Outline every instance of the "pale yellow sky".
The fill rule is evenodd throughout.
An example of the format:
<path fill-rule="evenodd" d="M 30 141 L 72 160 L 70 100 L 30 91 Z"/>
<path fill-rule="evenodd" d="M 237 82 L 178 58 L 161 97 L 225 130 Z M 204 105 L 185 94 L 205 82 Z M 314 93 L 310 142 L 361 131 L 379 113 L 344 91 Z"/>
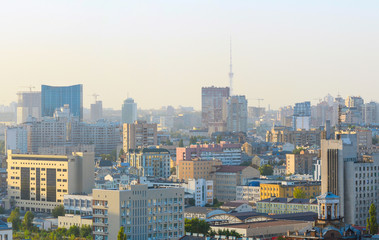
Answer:
<path fill-rule="evenodd" d="M 39 89 L 41 84 L 58 85 L 84 84 L 84 104 L 87 108 L 93 100 L 92 93 L 99 94 L 104 106 L 119 109 L 128 92 L 142 108 L 158 108 L 163 105 L 190 106 L 200 109 L 202 86 L 224 86 L 228 85 L 229 57 L 229 35 L 233 38 L 234 93 L 248 95 L 250 105 L 257 105 L 255 98 L 265 98 L 263 105 L 271 104 L 272 108 L 321 97 L 327 94 L 360 95 L 367 100 L 378 100 L 379 76 L 378 60 L 379 52 L 379 1 L 290 1 L 116 1 L 47 1 L 8 1 L 0 3 L 0 105 L 16 100 L 16 91 L 27 89 L 20 86 L 34 85 Z"/>

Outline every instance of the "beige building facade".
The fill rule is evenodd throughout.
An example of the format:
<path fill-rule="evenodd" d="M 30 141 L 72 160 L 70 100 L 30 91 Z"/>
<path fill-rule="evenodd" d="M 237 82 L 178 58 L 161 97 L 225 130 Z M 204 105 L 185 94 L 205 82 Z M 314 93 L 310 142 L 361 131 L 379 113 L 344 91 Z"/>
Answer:
<path fill-rule="evenodd" d="M 79 215 L 67 214 L 64 216 L 59 216 L 58 219 L 58 227 L 60 228 L 64 228 L 68 229 L 72 226 L 76 226 L 80 228 L 87 225 L 88 226 L 92 226 L 92 217 L 90 216 L 84 216 L 86 217 Z"/>
<path fill-rule="evenodd" d="M 196 158 L 192 160 L 183 160 L 178 162 L 177 168 L 178 172 L 177 173 L 178 179 L 188 182 L 189 179 L 204 179 L 211 180 L 211 176 L 210 173 L 215 170 L 216 165 L 217 166 L 221 166 L 222 162 L 219 160 L 211 160 L 207 161 Z"/>
<path fill-rule="evenodd" d="M 46 212 L 50 212 L 55 207 L 63 204 L 64 195 L 76 193 L 90 193 L 94 185 L 94 153 L 74 153 L 70 156 L 58 155 L 41 155 L 13 154 L 12 151 L 8 151 L 7 165 L 8 177 L 8 196 L 15 205 L 25 211 Z"/>
<path fill-rule="evenodd" d="M 123 124 L 123 148 L 126 153 L 130 150 L 128 149 L 133 149 L 140 148 L 152 145 L 157 145 L 157 124 L 153 124 L 147 123 L 143 121 L 136 121 L 135 123 L 131 124 Z"/>

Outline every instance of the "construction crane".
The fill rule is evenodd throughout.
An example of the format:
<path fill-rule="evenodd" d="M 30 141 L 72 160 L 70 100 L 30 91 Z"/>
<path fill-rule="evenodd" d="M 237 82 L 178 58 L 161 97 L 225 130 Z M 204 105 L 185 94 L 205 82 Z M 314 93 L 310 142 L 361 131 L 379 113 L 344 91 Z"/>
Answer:
<path fill-rule="evenodd" d="M 35 86 L 34 86 L 31 85 L 27 86 L 21 86 L 21 88 L 29 88 L 29 89 L 31 93 L 33 88 L 34 90 Z"/>
<path fill-rule="evenodd" d="M 95 93 L 92 95 L 94 97 L 95 101 L 96 103 L 97 101 L 97 99 L 99 95 Z"/>
<path fill-rule="evenodd" d="M 256 98 L 258 99 L 254 99 L 258 101 L 258 108 L 260 108 L 260 105 L 261 101 L 265 100 L 261 98 Z"/>

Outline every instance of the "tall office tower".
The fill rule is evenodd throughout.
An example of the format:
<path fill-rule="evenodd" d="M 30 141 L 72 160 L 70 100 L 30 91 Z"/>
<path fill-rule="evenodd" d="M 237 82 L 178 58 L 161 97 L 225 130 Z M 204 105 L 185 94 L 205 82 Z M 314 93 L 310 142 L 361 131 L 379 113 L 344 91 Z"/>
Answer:
<path fill-rule="evenodd" d="M 7 164 L 8 180 L 8 195 L 11 201 L 14 201 L 15 206 L 20 207 L 22 211 L 51 212 L 54 207 L 63 204 L 63 196 L 67 194 L 82 193 L 91 193 L 94 186 L 94 153 L 74 153 L 70 156 L 54 155 L 41 155 L 15 154 L 10 150 L 8 153 Z"/>
<path fill-rule="evenodd" d="M 111 190 L 93 189 L 93 235 L 95 240 L 117 239 L 117 235 L 121 227 L 124 227 L 126 234 L 130 240 L 161 239 L 171 239 L 176 240 L 184 236 L 184 188 L 148 188 L 147 185 L 137 184 L 139 185 L 128 185 L 127 190 Z"/>
<path fill-rule="evenodd" d="M 226 110 L 225 112 L 224 110 L 224 119 L 226 120 L 227 126 L 227 131 L 232 132 L 247 132 L 247 117 L 248 119 L 247 102 L 245 96 L 232 96 L 227 99 L 225 104 Z"/>
<path fill-rule="evenodd" d="M 220 88 L 211 86 L 213 87 L 203 87 L 202 90 L 202 127 L 208 129 L 212 128 L 212 132 L 223 131 L 225 130 L 224 111 L 224 102 L 229 98 L 230 94 L 230 88 L 228 87 Z"/>
<path fill-rule="evenodd" d="M 137 119 L 137 105 L 132 98 L 127 98 L 122 106 L 122 123 L 124 123 L 133 124 Z"/>
<path fill-rule="evenodd" d="M 91 121 L 95 122 L 103 118 L 103 112 L 102 101 L 97 101 L 93 104 L 91 104 L 90 112 L 91 114 Z"/>
<path fill-rule="evenodd" d="M 17 112 L 17 124 L 25 123 L 28 117 L 33 117 L 37 119 L 41 118 L 41 92 L 18 92 L 17 95 L 18 95 Z"/>
<path fill-rule="evenodd" d="M 351 223 L 346 210 L 349 208 L 355 209 L 357 207 L 351 205 L 351 196 L 348 196 L 348 192 L 353 186 L 347 185 L 347 179 L 350 178 L 354 179 L 356 175 L 346 171 L 347 162 L 357 162 L 357 138 L 356 134 L 339 134 L 335 135 L 337 140 L 321 140 L 321 193 L 332 192 L 332 193 L 341 197 L 340 212 L 342 216 L 345 216 L 345 222 Z"/>
<path fill-rule="evenodd" d="M 151 147 L 152 148 L 134 149 L 130 149 L 126 154 L 126 162 L 130 164 L 130 167 L 134 167 L 137 170 L 136 175 L 141 176 L 151 176 L 159 178 L 170 178 L 170 153 L 167 149 Z"/>
<path fill-rule="evenodd" d="M 293 121 L 293 126 L 294 130 L 298 129 L 302 129 L 309 130 L 310 128 L 311 108 L 311 104 L 308 100 L 307 102 L 296 103 L 294 108 Z"/>
<path fill-rule="evenodd" d="M 292 106 L 287 106 L 279 108 L 279 110 L 277 114 L 277 119 L 280 123 L 281 126 L 291 127 L 292 125 L 292 120 L 294 111 Z"/>
<path fill-rule="evenodd" d="M 147 123 L 144 121 L 137 121 L 131 124 L 123 124 L 123 148 L 126 153 L 130 150 L 128 149 L 133 149 L 140 148 L 153 145 L 157 145 L 157 124 L 151 124 Z"/>
<path fill-rule="evenodd" d="M 47 116 L 52 117 L 55 111 L 60 108 L 67 104 L 68 104 L 71 112 L 74 116 L 79 117 L 80 121 L 84 120 L 83 119 L 83 87 L 84 86 L 81 84 L 70 86 L 61 86 L 63 87 L 43 85 L 41 87 L 41 105 L 42 117 Z"/>

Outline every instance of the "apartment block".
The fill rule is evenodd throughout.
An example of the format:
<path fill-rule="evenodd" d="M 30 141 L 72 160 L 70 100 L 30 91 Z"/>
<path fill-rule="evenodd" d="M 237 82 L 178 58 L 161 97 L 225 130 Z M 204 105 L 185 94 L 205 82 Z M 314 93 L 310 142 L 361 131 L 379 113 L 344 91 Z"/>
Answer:
<path fill-rule="evenodd" d="M 248 186 L 237 186 L 236 189 L 236 200 L 239 201 L 246 201 L 252 203 L 254 203 L 260 200 L 260 186 L 254 186 L 250 185 Z"/>
<path fill-rule="evenodd" d="M 126 153 L 130 150 L 128 149 L 133 149 L 145 147 L 153 145 L 157 145 L 157 124 L 153 123 L 152 124 L 144 122 L 145 121 L 137 121 L 131 124 L 123 124 L 123 148 Z"/>
<path fill-rule="evenodd" d="M 227 131 L 232 132 L 246 132 L 247 130 L 247 122 L 248 116 L 247 105 L 247 100 L 245 96 L 230 96 L 226 101 L 225 106 L 226 110 L 224 112 L 224 117 L 226 121 L 227 125 Z"/>
<path fill-rule="evenodd" d="M 214 197 L 221 201 L 231 201 L 236 200 L 236 190 L 237 186 L 246 184 L 248 178 L 260 178 L 260 171 L 256 169 L 249 166 L 233 166 L 223 165 L 216 168 L 216 171 L 212 172 L 211 174 L 214 184 Z"/>
<path fill-rule="evenodd" d="M 178 165 L 177 166 L 177 177 L 179 180 L 183 180 L 187 182 L 190 179 L 200 179 L 200 178 L 209 180 L 212 178 L 210 174 L 214 171 L 216 166 L 221 166 L 222 162 L 218 160 L 202 160 L 198 158 L 195 158 L 191 160 L 185 160 L 179 161 Z"/>
<path fill-rule="evenodd" d="M 213 196 L 214 198 L 213 192 L 213 188 L 214 188 L 212 180 L 208 180 L 201 178 L 199 179 L 189 179 L 188 182 L 186 190 L 194 195 L 195 205 L 195 206 L 199 206 L 204 207 L 206 204 L 213 205 Z"/>
<path fill-rule="evenodd" d="M 309 153 L 311 152 L 304 150 L 297 154 L 286 154 L 286 174 L 313 174 L 313 163 L 316 162 L 317 158 L 317 154 L 313 153 Z"/>
<path fill-rule="evenodd" d="M 31 117 L 38 119 L 41 117 L 41 92 L 33 91 L 29 91 L 31 92 L 19 92 L 17 93 L 18 97 L 17 108 L 17 124 L 21 124 L 27 121 L 28 118 Z"/>
<path fill-rule="evenodd" d="M 93 210 L 92 207 L 92 196 L 88 195 L 76 195 L 66 194 L 68 195 L 64 195 L 64 208 L 66 213 L 69 214 L 74 214 L 84 216 L 92 215 Z"/>
<path fill-rule="evenodd" d="M 134 173 L 139 176 L 153 176 L 159 178 L 168 178 L 170 175 L 170 152 L 166 149 L 155 147 L 148 147 L 150 148 L 136 149 L 130 149 L 126 154 L 126 162 L 138 172 Z"/>
<path fill-rule="evenodd" d="M 242 145 L 238 143 L 239 144 L 224 142 L 219 143 L 221 144 L 205 144 L 191 145 L 188 147 L 180 147 L 176 148 L 176 154 L 177 164 L 183 160 L 190 160 L 194 158 L 200 158 L 203 160 L 210 160 L 217 159 L 221 161 L 223 165 L 239 165 L 241 162 L 242 151 L 241 149 Z"/>
<path fill-rule="evenodd" d="M 294 182 L 284 182 L 284 181 L 280 183 L 261 183 L 260 186 L 260 192 L 261 200 L 262 200 L 273 197 L 286 198 L 293 198 L 293 193 L 295 188 L 299 188 L 303 190 L 308 198 L 313 198 L 321 194 L 321 183 L 319 182 L 314 181 Z"/>
<path fill-rule="evenodd" d="M 184 235 L 184 188 L 148 188 L 147 185 L 137 184 L 139 185 L 129 185 L 126 190 L 105 190 L 93 189 L 93 240 L 110 240 L 117 239 L 117 235 L 122 225 L 129 240 L 178 239 Z"/>
<path fill-rule="evenodd" d="M 318 213 L 318 206 L 317 199 L 305 199 L 285 198 L 273 198 L 269 198 L 256 202 L 256 211 L 260 213 L 273 214 L 286 214 L 306 212 L 313 212 Z"/>
<path fill-rule="evenodd" d="M 76 226 L 80 228 L 86 226 L 92 226 L 92 216 L 85 216 L 69 214 L 65 214 L 65 216 L 59 216 L 58 219 L 58 227 L 60 228 L 64 228 L 68 229 L 72 226 Z"/>
<path fill-rule="evenodd" d="M 213 87 L 202 87 L 202 124 L 203 128 L 212 128 L 216 132 L 225 130 L 224 111 L 225 113 L 224 104 L 229 97 L 230 93 L 229 87 L 220 87 L 220 88 L 211 86 Z"/>
<path fill-rule="evenodd" d="M 313 129 L 307 130 L 303 129 L 294 131 L 284 127 L 274 127 L 271 131 L 267 131 L 266 136 L 266 141 L 269 142 L 290 143 L 296 145 L 294 146 L 298 146 L 315 145 L 320 146 L 321 137 L 322 131 L 319 129 Z"/>
<path fill-rule="evenodd" d="M 70 156 L 48 155 L 39 155 L 13 154 L 11 150 L 8 153 L 7 163 L 8 181 L 8 197 L 14 202 L 15 206 L 25 211 L 46 212 L 50 212 L 56 206 L 63 204 L 64 195 L 76 193 L 90 193 L 94 185 L 94 153 L 74 153 Z"/>

